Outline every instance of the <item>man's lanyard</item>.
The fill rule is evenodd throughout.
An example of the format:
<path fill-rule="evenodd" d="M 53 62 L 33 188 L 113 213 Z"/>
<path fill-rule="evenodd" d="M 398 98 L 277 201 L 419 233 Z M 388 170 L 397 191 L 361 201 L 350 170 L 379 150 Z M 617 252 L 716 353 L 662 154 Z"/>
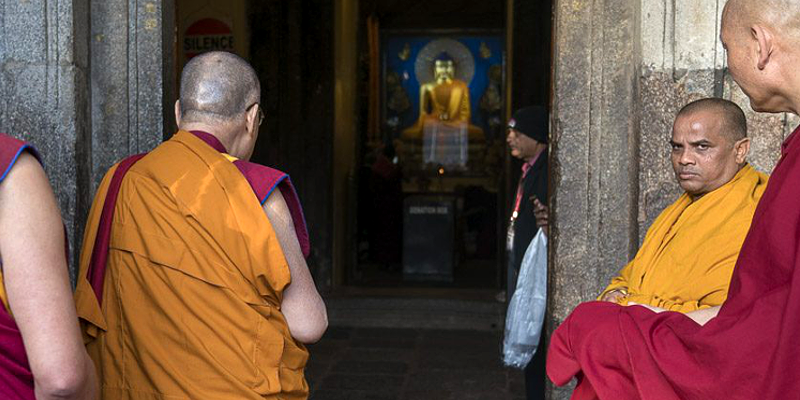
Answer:
<path fill-rule="evenodd" d="M 517 188 L 514 208 L 510 218 L 510 222 L 508 227 L 506 247 L 508 251 L 513 250 L 513 245 L 515 234 L 515 222 L 519 215 L 519 211 L 524 193 L 524 180 L 541 153 L 524 164 L 522 170 L 522 174 L 519 180 Z"/>
<path fill-rule="evenodd" d="M 519 180 L 516 192 L 516 196 L 513 211 L 510 219 L 512 223 L 517 219 L 521 205 L 522 199 L 524 192 L 524 179 L 526 178 L 532 167 L 538 159 L 541 154 L 541 152 L 524 164 L 522 168 L 522 174 Z"/>
<path fill-rule="evenodd" d="M 519 180 L 516 192 L 515 204 L 511 215 L 511 219 L 512 223 L 517 219 L 523 195 L 524 189 L 524 180 L 526 176 L 529 169 L 526 169 L 523 173 Z"/>

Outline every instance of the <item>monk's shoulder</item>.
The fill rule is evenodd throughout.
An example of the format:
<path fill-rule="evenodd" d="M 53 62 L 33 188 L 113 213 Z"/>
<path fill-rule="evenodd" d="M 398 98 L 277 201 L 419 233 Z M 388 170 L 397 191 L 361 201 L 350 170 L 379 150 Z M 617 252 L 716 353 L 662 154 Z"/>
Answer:
<path fill-rule="evenodd" d="M 43 169 L 41 162 L 41 158 L 35 148 L 23 141 L 4 134 L 0 134 L 0 182 L 4 181 L 15 167 L 18 169 L 23 168 Z"/>
<path fill-rule="evenodd" d="M 756 203 L 759 201 L 766 189 L 769 182 L 769 175 L 759 171 L 753 168 L 752 172 L 746 180 L 742 180 L 742 185 L 747 187 L 747 192 L 752 192 L 751 196 Z"/>
<path fill-rule="evenodd" d="M 7 167 L 7 169 L 0 178 L 0 189 L 6 191 L 19 192 L 23 192 L 30 196 L 44 195 L 50 186 L 44 169 L 38 159 L 28 152 L 23 151 Z"/>
<path fill-rule="evenodd" d="M 135 163 L 131 170 L 147 175 L 167 173 L 171 171 L 180 171 L 182 167 L 185 168 L 190 165 L 188 158 L 185 153 L 185 149 L 180 146 L 168 141 L 159 145 Z"/>
<path fill-rule="evenodd" d="M 274 193 L 279 191 L 274 190 L 280 185 L 289 182 L 288 174 L 276 169 L 248 161 L 240 160 L 236 160 L 234 164 L 246 179 L 261 204 L 265 204 L 270 196 Z"/>

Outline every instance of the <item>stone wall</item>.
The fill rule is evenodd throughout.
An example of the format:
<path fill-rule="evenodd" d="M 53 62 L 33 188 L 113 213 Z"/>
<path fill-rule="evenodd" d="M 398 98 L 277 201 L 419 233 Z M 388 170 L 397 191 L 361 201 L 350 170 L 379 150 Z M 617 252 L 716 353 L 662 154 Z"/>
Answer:
<path fill-rule="evenodd" d="M 164 113 L 165 107 L 174 101 L 172 34 L 173 2 L 121 0 L 96 1 L 80 0 L 36 0 L 18 1 L 0 1 L 0 131 L 32 142 L 43 154 L 45 167 L 60 205 L 71 245 L 71 274 L 74 280 L 75 262 L 81 241 L 85 219 L 96 188 L 106 169 L 114 162 L 127 155 L 148 150 L 160 142 L 170 121 L 169 113 Z"/>
<path fill-rule="evenodd" d="M 674 114 L 687 102 L 704 97 L 718 96 L 735 101 L 745 110 L 753 143 L 749 160 L 759 170 L 769 172 L 777 162 L 782 141 L 800 121 L 795 116 L 759 114 L 752 111 L 746 98 L 725 70 L 725 54 L 719 41 L 720 17 L 725 0 L 682 1 L 664 0 L 572 0 L 556 2 L 555 10 L 554 93 L 552 119 L 551 219 L 549 332 L 553 330 L 579 302 L 593 299 L 626 262 L 634 255 L 647 229 L 658 214 L 681 194 L 669 161 L 669 141 Z M 553 388 L 549 395 L 551 399 L 567 399 L 571 390 Z"/>
<path fill-rule="evenodd" d="M 83 139 L 89 135 L 90 123 L 83 117 L 88 113 L 89 95 L 86 85 L 89 73 L 86 46 L 76 45 L 76 37 L 86 37 L 87 3 L 47 1 L 3 1 L 0 11 L 0 69 L 0 131 L 31 142 L 39 149 L 58 200 L 73 244 L 76 231 L 76 223 L 87 200 L 78 194 L 85 183 L 86 173 L 79 168 L 76 161 L 88 155 Z"/>

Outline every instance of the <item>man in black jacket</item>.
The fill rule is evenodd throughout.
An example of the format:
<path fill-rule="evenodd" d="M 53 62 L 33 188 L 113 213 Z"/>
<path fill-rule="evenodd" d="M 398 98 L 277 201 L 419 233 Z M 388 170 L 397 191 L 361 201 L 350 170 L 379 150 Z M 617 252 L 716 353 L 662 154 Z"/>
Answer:
<path fill-rule="evenodd" d="M 548 136 L 548 114 L 544 107 L 532 106 L 523 108 L 515 112 L 508 124 L 507 142 L 511 151 L 511 155 L 523 161 L 522 172 L 513 201 L 508 233 L 507 248 L 509 252 L 508 287 L 510 291 L 514 289 L 522 260 L 526 249 L 539 229 L 533 211 L 542 209 L 547 203 L 547 158 Z M 527 399 L 544 399 L 545 391 L 545 350 L 542 338 L 536 353 L 525 370 Z"/>

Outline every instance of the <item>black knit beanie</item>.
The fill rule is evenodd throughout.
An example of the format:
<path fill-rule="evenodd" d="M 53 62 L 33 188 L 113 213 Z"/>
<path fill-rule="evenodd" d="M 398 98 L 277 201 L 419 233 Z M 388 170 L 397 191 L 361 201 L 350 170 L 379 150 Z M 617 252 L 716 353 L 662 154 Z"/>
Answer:
<path fill-rule="evenodd" d="M 547 111 L 544 107 L 538 106 L 529 106 L 516 111 L 508 123 L 508 128 L 512 128 L 525 135 L 541 143 L 548 144 L 548 116 Z"/>

